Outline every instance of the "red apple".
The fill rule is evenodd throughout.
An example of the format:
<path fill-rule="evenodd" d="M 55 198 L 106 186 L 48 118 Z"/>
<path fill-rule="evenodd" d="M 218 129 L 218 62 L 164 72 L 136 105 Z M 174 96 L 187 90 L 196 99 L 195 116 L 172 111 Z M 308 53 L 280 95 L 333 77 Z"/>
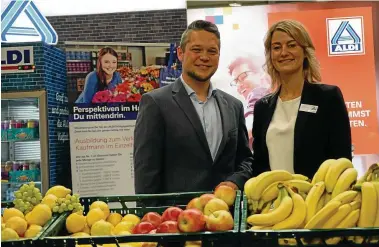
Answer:
<path fill-rule="evenodd" d="M 157 229 L 153 229 L 155 230 L 152 230 L 148 233 L 151 234 L 156 234 Z"/>
<path fill-rule="evenodd" d="M 181 208 L 177 207 L 170 207 L 166 209 L 162 215 L 162 222 L 169 221 L 177 221 L 177 219 L 180 214 L 183 210 Z"/>
<path fill-rule="evenodd" d="M 176 221 L 166 221 L 162 223 L 158 226 L 156 233 L 179 233 L 178 224 L 178 222 Z"/>
<path fill-rule="evenodd" d="M 200 199 L 201 198 L 197 197 L 195 198 L 194 198 L 187 204 L 186 209 L 199 209 L 197 210 L 203 211 L 204 207 L 201 203 Z"/>
<path fill-rule="evenodd" d="M 232 188 L 228 186 L 224 185 L 220 185 L 215 189 L 214 194 L 216 197 L 226 202 L 227 205 L 230 206 L 234 205 L 235 200 L 236 196 L 236 191 Z"/>
<path fill-rule="evenodd" d="M 152 223 L 148 222 L 141 222 L 135 226 L 132 231 L 133 234 L 145 234 L 149 233 L 156 228 L 154 226 Z"/>
<path fill-rule="evenodd" d="M 141 221 L 142 222 L 149 222 L 153 224 L 154 228 L 156 228 L 162 223 L 162 219 L 161 215 L 157 214 L 159 213 L 153 212 L 149 212 L 145 214 Z"/>
<path fill-rule="evenodd" d="M 234 222 L 233 217 L 230 212 L 229 212 L 225 210 L 220 210 L 214 212 L 208 216 L 206 220 L 206 224 L 207 230 L 212 231 L 225 231 L 232 230 L 234 226 Z"/>
<path fill-rule="evenodd" d="M 224 210 L 229 211 L 229 208 L 227 204 L 222 200 L 218 198 L 213 198 L 215 199 L 211 199 L 205 206 L 204 210 L 204 214 L 208 216 L 214 212 L 220 210 Z"/>
<path fill-rule="evenodd" d="M 186 209 L 180 214 L 178 218 L 178 222 L 179 228 L 181 232 L 199 232 L 204 230 L 205 224 L 205 218 L 203 214 L 200 210 L 196 209 Z"/>

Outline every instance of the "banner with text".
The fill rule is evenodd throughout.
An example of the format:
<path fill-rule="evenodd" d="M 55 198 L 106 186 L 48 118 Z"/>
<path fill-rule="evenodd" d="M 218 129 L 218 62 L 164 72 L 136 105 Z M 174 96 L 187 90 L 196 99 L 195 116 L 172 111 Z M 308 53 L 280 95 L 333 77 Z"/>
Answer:
<path fill-rule="evenodd" d="M 140 99 L 143 94 L 158 87 L 159 70 L 151 67 L 135 69 L 128 64 L 125 65 L 122 61 L 131 60 L 123 53 L 121 54 L 109 47 L 103 47 L 95 56 L 93 68 L 86 68 L 91 71 L 82 79 L 83 73 L 78 73 L 77 69 L 68 72 L 70 80 L 76 80 L 77 84 L 74 91 L 69 92 L 70 109 L 69 116 L 69 126 L 71 157 L 71 165 L 73 192 L 85 196 L 131 195 L 135 194 L 134 183 L 133 150 L 135 121 L 137 117 Z M 71 53 L 66 56 L 78 58 L 78 54 Z M 68 59 L 68 63 L 76 63 L 77 60 Z M 79 52 L 82 59 L 86 56 Z"/>

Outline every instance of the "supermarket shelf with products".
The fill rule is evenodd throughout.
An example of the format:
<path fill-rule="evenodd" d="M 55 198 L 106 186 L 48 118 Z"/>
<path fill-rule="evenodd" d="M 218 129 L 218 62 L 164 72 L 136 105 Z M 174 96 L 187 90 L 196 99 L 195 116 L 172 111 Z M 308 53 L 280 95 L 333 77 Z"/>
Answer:
<path fill-rule="evenodd" d="M 43 187 L 48 187 L 47 150 L 41 148 L 47 146 L 46 134 L 39 128 L 44 128 L 46 116 L 45 114 L 46 100 L 44 91 L 36 91 L 32 92 L 2 93 L 1 122 L 1 194 L 2 201 L 11 201 L 15 199 L 14 192 L 18 190 L 23 184 L 33 181 L 38 189 L 43 191 Z"/>

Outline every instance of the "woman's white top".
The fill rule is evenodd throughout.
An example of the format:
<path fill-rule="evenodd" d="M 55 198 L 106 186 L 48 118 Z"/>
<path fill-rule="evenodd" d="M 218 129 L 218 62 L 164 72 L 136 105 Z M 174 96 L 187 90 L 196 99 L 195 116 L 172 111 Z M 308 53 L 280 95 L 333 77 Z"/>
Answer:
<path fill-rule="evenodd" d="M 278 98 L 276 108 L 274 113 L 266 135 L 266 141 L 269 154 L 269 161 L 271 170 L 285 170 L 291 173 L 294 173 L 294 163 L 293 159 L 294 155 L 294 130 L 300 103 L 301 97 L 286 101 L 282 101 L 279 96 Z"/>

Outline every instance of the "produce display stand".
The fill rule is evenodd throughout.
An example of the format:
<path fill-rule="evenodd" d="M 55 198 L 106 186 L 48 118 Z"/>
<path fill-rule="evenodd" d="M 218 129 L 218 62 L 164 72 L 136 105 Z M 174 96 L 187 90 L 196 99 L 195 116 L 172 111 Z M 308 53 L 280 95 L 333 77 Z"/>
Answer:
<path fill-rule="evenodd" d="M 351 247 L 355 246 L 364 247 L 379 247 L 379 242 L 369 242 L 374 238 L 379 239 L 379 228 L 360 228 L 338 229 L 322 229 L 312 230 L 304 229 L 282 230 L 249 230 L 246 220 L 248 216 L 248 200 L 245 194 L 243 194 L 243 199 L 241 209 L 241 223 L 240 228 L 241 246 L 258 247 L 300 246 L 310 246 L 319 247 L 323 246 L 346 247 Z M 336 244 L 332 245 L 325 242 L 330 237 L 343 237 L 343 240 Z M 359 236 L 365 239 L 360 244 L 347 240 L 348 237 Z M 318 242 L 313 242 L 316 238 Z"/>
<path fill-rule="evenodd" d="M 8 241 L 1 241 L 1 246 L 8 247 L 10 246 L 15 247 L 39 247 L 39 239 L 44 232 L 58 219 L 60 215 L 58 214 L 53 214 L 51 219 L 44 225 L 39 233 L 33 238 L 23 239 Z M 12 201 L 5 201 L 1 203 L 2 214 L 5 208 L 10 208 L 14 207 L 14 205 Z"/>
<path fill-rule="evenodd" d="M 239 231 L 240 219 L 241 191 L 237 191 L 237 194 L 234 205 L 230 209 L 234 219 L 234 226 L 233 230 L 222 232 L 209 232 L 162 234 L 137 234 L 122 236 L 96 236 L 76 238 L 70 237 L 65 227 L 65 223 L 68 213 L 63 214 L 50 226 L 48 230 L 44 232 L 40 239 L 40 246 L 57 246 L 74 247 L 78 244 L 88 244 L 95 247 L 99 244 L 114 244 L 119 247 L 118 243 L 137 242 L 156 242 L 160 246 L 184 246 L 185 241 L 202 241 L 202 247 L 213 246 L 237 246 L 239 241 L 238 235 Z M 93 202 L 99 200 L 109 203 L 114 202 L 119 202 L 123 206 L 120 208 L 111 208 L 110 211 L 120 213 L 121 215 L 134 214 L 140 217 L 149 212 L 155 212 L 162 214 L 164 210 L 170 206 L 178 206 L 184 209 L 186 205 L 177 205 L 175 201 L 182 202 L 186 200 L 188 201 L 203 194 L 213 192 L 189 192 L 185 193 L 175 193 L 146 195 L 126 196 L 94 197 L 85 197 L 81 198 L 81 202 L 84 207 L 84 215 L 88 212 L 89 205 Z M 137 202 L 139 205 L 152 199 L 165 200 L 169 200 L 171 205 L 163 207 L 144 207 L 146 206 L 131 208 L 126 206 L 126 202 Z"/>

